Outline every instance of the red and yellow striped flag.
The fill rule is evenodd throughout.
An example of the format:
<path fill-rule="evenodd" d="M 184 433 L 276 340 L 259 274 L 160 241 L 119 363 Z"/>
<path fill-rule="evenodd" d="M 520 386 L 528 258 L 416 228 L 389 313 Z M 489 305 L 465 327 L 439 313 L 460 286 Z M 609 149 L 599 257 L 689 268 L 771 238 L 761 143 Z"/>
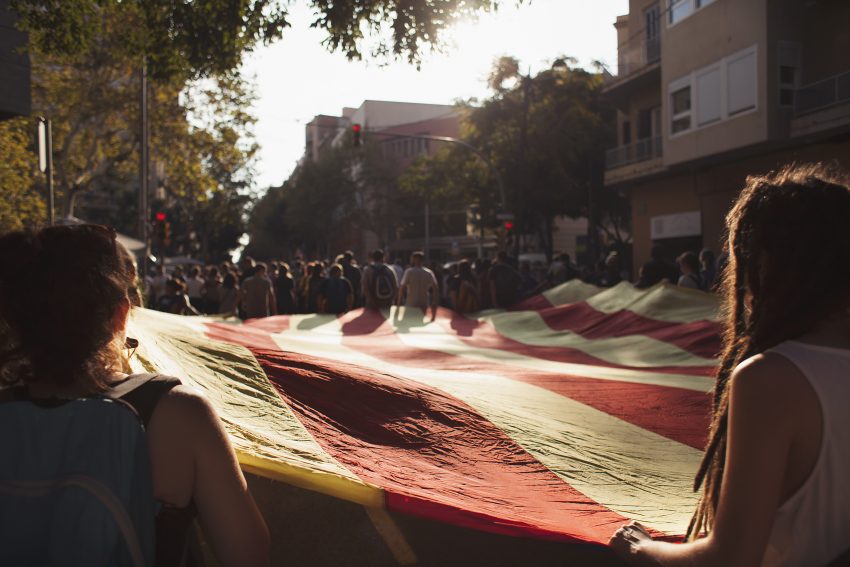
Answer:
<path fill-rule="evenodd" d="M 433 322 L 419 310 L 354 311 L 342 316 L 314 315 L 280 316 L 240 323 L 222 319 L 174 316 L 146 310 L 135 311 L 130 334 L 140 339 L 139 367 L 175 375 L 205 393 L 220 412 L 244 469 L 267 477 L 366 505 L 497 533 L 603 544 L 620 524 L 636 518 L 661 535 L 682 535 L 696 502 L 691 486 L 707 433 L 713 373 L 720 345 L 716 297 L 663 284 L 641 291 L 627 283 L 605 290 L 571 281 L 508 311 L 493 311 L 465 317 L 441 308 Z"/>

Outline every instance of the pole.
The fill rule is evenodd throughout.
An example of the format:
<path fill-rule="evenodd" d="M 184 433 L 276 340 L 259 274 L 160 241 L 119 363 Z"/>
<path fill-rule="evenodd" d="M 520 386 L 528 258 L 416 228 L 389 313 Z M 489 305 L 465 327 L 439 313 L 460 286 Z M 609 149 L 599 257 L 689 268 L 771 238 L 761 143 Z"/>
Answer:
<path fill-rule="evenodd" d="M 143 59 L 141 70 L 140 85 L 140 153 L 139 176 L 140 181 L 139 198 L 138 232 L 140 239 L 146 244 L 145 263 L 146 265 L 149 252 L 149 244 L 148 223 L 149 219 L 148 208 L 148 164 L 149 160 L 148 149 L 148 125 L 147 102 L 147 78 L 146 59 Z"/>
<path fill-rule="evenodd" d="M 429 202 L 430 201 L 426 200 L 424 210 L 425 232 L 425 249 L 424 251 L 426 263 L 430 263 L 430 218 Z"/>
<path fill-rule="evenodd" d="M 52 138 L 52 120 L 46 119 L 46 138 L 47 142 L 46 163 L 46 173 L 48 186 L 49 202 L 48 221 L 49 225 L 53 225 L 55 221 L 55 191 L 53 177 Z"/>

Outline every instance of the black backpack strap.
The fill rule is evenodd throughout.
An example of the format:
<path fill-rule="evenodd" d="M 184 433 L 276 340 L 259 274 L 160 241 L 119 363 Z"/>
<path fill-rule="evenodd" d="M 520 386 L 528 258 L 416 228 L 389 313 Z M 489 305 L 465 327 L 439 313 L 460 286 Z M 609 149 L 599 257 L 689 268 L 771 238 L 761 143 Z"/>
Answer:
<path fill-rule="evenodd" d="M 132 375 L 123 381 L 113 385 L 110 391 L 106 394 L 109 398 L 121 400 L 133 407 L 139 416 L 144 426 L 147 427 L 157 404 L 162 396 L 181 383 L 178 378 L 154 373 Z"/>

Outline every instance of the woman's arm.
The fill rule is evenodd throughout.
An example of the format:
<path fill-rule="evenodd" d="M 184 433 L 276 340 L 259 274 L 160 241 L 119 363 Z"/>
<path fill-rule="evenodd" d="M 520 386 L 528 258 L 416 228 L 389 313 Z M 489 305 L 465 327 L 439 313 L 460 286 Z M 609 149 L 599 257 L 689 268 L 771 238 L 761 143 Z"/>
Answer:
<path fill-rule="evenodd" d="M 671 544 L 654 541 L 638 528 L 621 529 L 611 540 L 611 546 L 625 559 L 636 565 L 686 566 L 690 567 L 722 565 L 731 567 L 760 565 L 766 548 L 777 510 L 783 499 L 783 483 L 788 465 L 789 451 L 803 420 L 811 418 L 811 412 L 803 408 L 818 407 L 815 395 L 806 379 L 792 363 L 778 355 L 760 355 L 744 363 L 733 373 L 730 383 L 730 406 L 726 461 L 719 502 L 713 529 L 706 538 L 687 544 Z"/>
<path fill-rule="evenodd" d="M 269 562 L 269 533 L 264 521 L 252 497 L 220 419 L 207 399 L 182 386 L 174 389 L 160 401 L 151 422 L 150 435 L 160 442 L 161 456 L 169 476 L 160 483 L 167 485 L 166 492 L 190 490 L 192 499 L 197 507 L 204 532 L 222 566 L 267 566 Z M 173 504 L 182 505 L 176 494 L 171 500 Z"/>

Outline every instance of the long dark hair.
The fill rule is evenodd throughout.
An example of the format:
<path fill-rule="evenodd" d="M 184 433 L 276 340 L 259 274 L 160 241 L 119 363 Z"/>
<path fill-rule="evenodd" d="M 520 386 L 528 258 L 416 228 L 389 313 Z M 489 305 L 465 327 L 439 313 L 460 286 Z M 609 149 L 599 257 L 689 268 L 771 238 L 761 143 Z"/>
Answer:
<path fill-rule="evenodd" d="M 786 341 L 799 337 L 846 304 L 850 289 L 850 189 L 840 175 L 820 165 L 789 166 L 769 175 L 748 178 L 745 188 L 727 216 L 729 262 L 723 272 L 720 287 L 724 305 L 725 323 L 722 354 L 713 397 L 713 416 L 707 448 L 695 479 L 695 490 L 702 488 L 702 495 L 688 529 L 688 539 L 692 540 L 711 529 L 718 504 L 726 454 L 728 419 L 728 381 L 734 370 L 742 361 Z"/>
<path fill-rule="evenodd" d="M 134 285 L 134 274 L 127 259 L 127 253 L 117 245 L 114 231 L 97 225 L 48 227 L 37 232 L 15 232 L 0 236 L 0 320 L 3 338 L 0 348 L 0 379 L 5 385 L 43 383 L 59 387 L 75 385 L 87 394 L 106 390 L 110 374 L 123 369 L 120 338 L 114 327 L 114 317 L 121 303 L 128 302 L 128 289 Z"/>

